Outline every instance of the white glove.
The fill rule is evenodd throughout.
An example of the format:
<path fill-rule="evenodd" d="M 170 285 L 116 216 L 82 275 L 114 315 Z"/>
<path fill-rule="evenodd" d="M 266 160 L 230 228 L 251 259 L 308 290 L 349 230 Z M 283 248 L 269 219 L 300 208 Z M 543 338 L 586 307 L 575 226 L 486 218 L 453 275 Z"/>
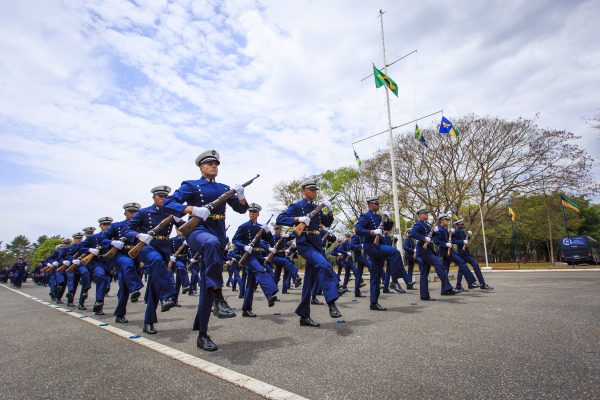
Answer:
<path fill-rule="evenodd" d="M 289 250 L 285 250 L 285 254 L 288 255 L 289 254 Z"/>
<path fill-rule="evenodd" d="M 63 264 L 67 266 L 68 268 L 71 264 L 71 262 L 67 260 L 63 261 Z"/>
<path fill-rule="evenodd" d="M 373 234 L 376 235 L 380 235 L 382 234 L 382 230 L 378 228 L 374 230 L 373 229 Z"/>
<path fill-rule="evenodd" d="M 187 241 L 188 240 L 184 240 L 183 243 L 184 245 L 188 246 Z"/>
<path fill-rule="evenodd" d="M 472 235 L 472 231 L 468 230 L 470 231 L 467 231 L 468 236 L 469 235 Z"/>
<path fill-rule="evenodd" d="M 152 236 L 149 235 L 144 233 L 140 233 L 138 236 L 138 238 L 140 241 L 145 243 L 148 244 L 152 241 Z"/>
<path fill-rule="evenodd" d="M 47 267 L 51 267 L 53 265 L 51 263 L 47 263 L 46 265 Z"/>
<path fill-rule="evenodd" d="M 276 249 L 272 247 L 270 247 L 269 250 L 269 252 L 274 253 L 272 254 L 276 253 Z"/>
<path fill-rule="evenodd" d="M 264 232 L 270 232 L 270 228 L 269 225 L 264 224 L 264 225 L 261 226 L 261 228 L 262 228 Z"/>
<path fill-rule="evenodd" d="M 388 211 L 384 211 L 383 214 L 385 216 L 389 219 L 391 219 L 391 216 L 389 212 Z"/>
<path fill-rule="evenodd" d="M 463 243 L 464 245 L 465 243 L 465 245 L 469 243 L 468 240 L 464 240 Z"/>
<path fill-rule="evenodd" d="M 302 217 L 298 217 L 298 222 L 301 223 L 310 224 L 311 219 L 309 217 L 305 216 L 300 216 Z"/>
<path fill-rule="evenodd" d="M 439 227 L 437 226 L 436 225 L 433 229 L 435 233 L 436 231 L 436 234 L 439 230 Z"/>
<path fill-rule="evenodd" d="M 173 218 L 174 222 L 179 223 L 181 220 L 181 218 L 179 217 L 173 216 Z"/>
<path fill-rule="evenodd" d="M 290 235 L 286 233 L 287 234 L 282 234 L 281 237 L 284 238 L 289 238 L 290 236 Z"/>
<path fill-rule="evenodd" d="M 254 250 L 253 249 L 250 245 L 246 245 L 245 247 L 244 245 L 244 250 L 249 253 L 250 253 Z"/>
<path fill-rule="evenodd" d="M 425 241 L 428 243 L 431 242 L 431 238 L 429 237 L 425 237 Z"/>
<path fill-rule="evenodd" d="M 198 217 L 203 220 L 206 220 L 210 214 L 210 211 L 205 207 L 196 207 L 194 206 L 192 211 L 192 215 Z"/>
<path fill-rule="evenodd" d="M 172 255 L 170 257 L 170 261 L 174 263 L 177 261 L 176 257 Z"/>
<path fill-rule="evenodd" d="M 75 259 L 74 261 L 73 259 L 73 264 L 78 265 L 82 264 L 81 263 L 81 261 L 77 259 Z"/>
<path fill-rule="evenodd" d="M 112 246 L 117 248 L 118 249 L 122 249 L 124 246 L 124 242 L 116 240 L 111 241 L 111 243 Z"/>
<path fill-rule="evenodd" d="M 453 228 L 451 228 L 450 231 L 451 233 L 455 233 L 455 229 Z"/>
<path fill-rule="evenodd" d="M 97 256 L 98 256 L 99 252 L 99 250 L 95 248 L 90 248 L 88 251 L 88 252 Z"/>
<path fill-rule="evenodd" d="M 349 250 L 347 253 L 347 256 L 351 256 L 352 254 Z"/>
<path fill-rule="evenodd" d="M 56 262 L 56 261 L 51 264 L 55 267 L 57 267 L 59 265 L 58 262 Z"/>
<path fill-rule="evenodd" d="M 323 200 L 322 203 L 330 212 L 332 209 L 332 205 L 330 201 L 328 200 Z"/>
<path fill-rule="evenodd" d="M 189 260 L 191 264 L 196 263 L 197 260 L 193 258 L 192 258 Z"/>
<path fill-rule="evenodd" d="M 245 199 L 244 188 L 242 185 L 236 184 L 233 188 L 236 192 L 237 196 L 239 200 Z"/>
<path fill-rule="evenodd" d="M 452 243 L 448 242 L 447 241 L 446 246 L 447 248 L 451 248 L 452 247 Z"/>

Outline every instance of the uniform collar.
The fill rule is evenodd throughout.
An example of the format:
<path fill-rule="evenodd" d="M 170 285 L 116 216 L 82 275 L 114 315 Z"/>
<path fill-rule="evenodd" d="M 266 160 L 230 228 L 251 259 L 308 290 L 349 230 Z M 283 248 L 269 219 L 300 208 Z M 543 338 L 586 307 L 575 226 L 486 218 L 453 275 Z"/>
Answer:
<path fill-rule="evenodd" d="M 215 179 L 211 179 L 203 176 L 201 179 L 202 180 L 208 183 L 214 183 L 216 182 Z"/>

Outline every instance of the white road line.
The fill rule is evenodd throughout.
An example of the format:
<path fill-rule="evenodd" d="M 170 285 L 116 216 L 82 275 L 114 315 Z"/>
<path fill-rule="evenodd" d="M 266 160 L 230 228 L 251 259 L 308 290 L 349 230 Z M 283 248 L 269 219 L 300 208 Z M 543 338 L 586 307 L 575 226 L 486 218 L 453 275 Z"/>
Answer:
<path fill-rule="evenodd" d="M 145 338 L 138 335 L 113 326 L 90 317 L 56 305 L 27 294 L 4 285 L 0 285 L 5 288 L 37 302 L 98 327 L 137 344 L 145 347 L 221 379 L 246 389 L 268 399 L 279 400 L 302 400 L 306 398 L 237 372 L 175 349 Z"/>

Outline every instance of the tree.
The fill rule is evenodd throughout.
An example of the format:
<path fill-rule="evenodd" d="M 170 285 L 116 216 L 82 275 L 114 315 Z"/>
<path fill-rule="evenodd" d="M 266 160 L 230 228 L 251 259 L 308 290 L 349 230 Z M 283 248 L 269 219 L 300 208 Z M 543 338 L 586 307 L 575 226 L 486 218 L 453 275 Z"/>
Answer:
<path fill-rule="evenodd" d="M 47 240 L 40 245 L 38 247 L 33 254 L 32 259 L 32 263 L 36 264 L 49 256 L 55 249 L 57 245 L 62 243 L 61 239 L 57 237 L 54 237 Z"/>
<path fill-rule="evenodd" d="M 276 203 L 269 204 L 269 206 L 273 212 L 280 213 L 286 210 L 289 204 L 296 202 L 302 197 L 300 186 L 301 183 L 308 178 L 304 177 L 299 177 L 301 178 L 294 179 L 288 182 L 282 181 L 275 185 L 272 191 Z"/>
<path fill-rule="evenodd" d="M 6 250 L 13 254 L 14 258 L 23 257 L 26 259 L 30 259 L 32 254 L 32 248 L 31 244 L 29 240 L 26 236 L 22 235 L 17 235 L 11 242 L 6 245 Z"/>

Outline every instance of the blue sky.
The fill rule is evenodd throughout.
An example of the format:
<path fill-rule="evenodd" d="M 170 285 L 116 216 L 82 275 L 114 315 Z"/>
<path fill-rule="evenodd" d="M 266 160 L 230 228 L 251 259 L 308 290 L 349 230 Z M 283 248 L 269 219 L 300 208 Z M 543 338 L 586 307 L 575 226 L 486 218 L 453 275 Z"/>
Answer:
<path fill-rule="evenodd" d="M 265 206 L 272 202 L 271 188 L 277 182 L 353 164 L 352 141 L 386 129 L 383 89 L 376 91 L 372 80 L 360 81 L 371 72 L 371 62 L 382 65 L 378 9 L 386 10 L 384 21 L 388 62 L 418 48 L 418 53 L 391 67 L 388 72 L 400 86 L 400 97 L 391 99 L 394 126 L 442 108 L 449 117 L 472 113 L 513 118 L 538 116 L 539 126 L 570 130 L 583 137 L 579 142 L 593 157 L 600 157 L 599 132 L 585 124 L 600 107 L 600 55 L 595 24 L 600 16 L 599 1 L 485 1 L 254 1 L 94 1 L 26 0 L 0 3 L 0 78 L 3 89 L 0 93 L 0 187 L 11 201 L 1 214 L 0 240 L 7 241 L 22 233 L 34 240 L 41 234 L 69 235 L 107 215 L 120 220 L 124 202 L 151 203 L 149 188 L 164 183 L 176 188 L 181 181 L 199 176 L 193 159 L 204 149 L 218 149 L 223 160 L 219 180 L 232 186 L 260 173 L 261 177 L 247 191 L 248 198 Z M 384 136 L 355 146 L 363 160 L 385 145 Z M 229 212 L 227 221 L 235 227 L 246 219 Z M 439 115 L 418 124 L 423 130 L 439 122 Z"/>

